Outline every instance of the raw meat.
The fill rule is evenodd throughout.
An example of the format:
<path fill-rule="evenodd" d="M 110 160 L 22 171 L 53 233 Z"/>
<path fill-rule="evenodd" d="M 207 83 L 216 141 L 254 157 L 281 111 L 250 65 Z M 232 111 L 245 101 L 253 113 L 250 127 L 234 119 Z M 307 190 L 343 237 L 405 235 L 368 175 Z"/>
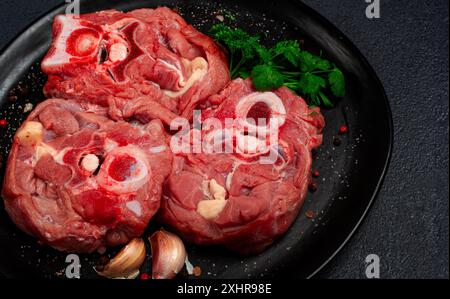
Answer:
<path fill-rule="evenodd" d="M 155 120 L 143 125 L 112 121 L 107 118 L 106 109 L 93 105 L 87 111 L 74 101 L 51 99 L 43 102 L 35 109 L 17 132 L 9 157 L 3 189 L 3 196 L 7 212 L 18 227 L 29 234 L 35 236 L 42 242 L 60 250 L 72 252 L 92 252 L 103 246 L 122 244 L 142 234 L 149 221 L 159 208 L 163 181 L 169 173 L 172 160 L 172 155 L 166 141 L 167 136 L 160 121 Z"/>
<path fill-rule="evenodd" d="M 229 140 L 232 152 L 212 153 L 204 150 L 200 153 L 177 153 L 174 158 L 172 173 L 166 182 L 161 207 L 158 218 L 178 231 L 186 240 L 199 244 L 222 244 L 235 251 L 245 254 L 252 254 L 260 252 L 286 231 L 295 219 L 306 195 L 312 161 L 311 150 L 319 146 L 322 141 L 321 131 L 324 125 L 324 120 L 318 108 L 309 108 L 303 99 L 295 95 L 285 87 L 273 92 L 255 92 L 250 80 L 237 79 L 232 82 L 219 94 L 209 98 L 211 107 L 203 111 L 203 127 L 209 118 L 218 118 L 226 130 L 217 131 L 217 127 L 204 129 L 201 136 L 203 145 L 213 144 L 212 148 Z M 265 126 L 256 125 L 247 119 L 276 119 L 278 124 Z M 267 138 L 269 132 L 278 135 L 277 142 L 269 144 Z M 194 129 L 178 137 L 192 136 L 196 134 Z M 225 118 L 235 119 L 232 125 L 226 123 Z M 213 135 L 219 142 L 211 143 Z M 254 134 L 257 129 L 264 134 Z"/>
<path fill-rule="evenodd" d="M 311 151 L 322 143 L 322 130 L 325 124 L 319 108 L 310 108 L 303 99 L 284 87 L 272 92 L 256 92 L 250 79 L 229 81 L 228 65 L 224 54 L 212 40 L 196 30 L 170 9 L 162 7 L 155 9 L 141 9 L 126 13 L 110 10 L 80 16 L 68 15 L 56 16 L 53 26 L 53 43 L 42 63 L 42 69 L 49 76 L 43 92 L 49 97 L 57 97 L 39 104 L 17 132 L 9 157 L 2 194 L 7 212 L 19 228 L 56 249 L 71 252 L 89 252 L 125 243 L 143 233 L 152 217 L 158 212 L 157 219 L 177 231 L 185 240 L 199 244 L 221 244 L 241 254 L 253 254 L 261 252 L 288 229 L 295 219 L 306 195 L 312 161 Z M 181 124 L 181 131 L 170 137 L 164 129 L 169 126 L 177 132 L 176 124 Z M 200 116 L 192 113 L 196 108 L 203 109 Z"/>
<path fill-rule="evenodd" d="M 161 7 L 156 9 L 139 9 L 127 13 L 111 10 L 78 16 L 70 15 L 61 15 L 56 17 L 53 26 L 53 41 L 50 49 L 42 62 L 42 69 L 48 76 L 48 81 L 44 88 L 45 94 L 49 97 L 65 98 L 98 104 L 109 108 L 109 115 L 116 120 L 135 118 L 145 123 L 152 119 L 159 119 L 167 125 L 180 114 L 189 118 L 195 106 L 207 97 L 220 91 L 229 80 L 229 71 L 225 56 L 213 40 L 199 32 L 186 22 L 177 14 L 168 8 Z"/>

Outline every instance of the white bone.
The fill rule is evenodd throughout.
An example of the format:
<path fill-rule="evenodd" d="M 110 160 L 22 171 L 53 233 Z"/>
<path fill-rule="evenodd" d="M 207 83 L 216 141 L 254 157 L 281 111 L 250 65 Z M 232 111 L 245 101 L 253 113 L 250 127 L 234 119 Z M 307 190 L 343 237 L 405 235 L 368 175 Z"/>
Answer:
<path fill-rule="evenodd" d="M 128 54 L 127 47 L 125 44 L 121 43 L 116 43 L 112 45 L 111 46 L 109 50 L 109 59 L 113 62 L 123 61 L 127 56 Z"/>
<path fill-rule="evenodd" d="M 272 121 L 276 127 L 270 129 L 277 129 L 283 125 L 285 121 L 286 115 L 286 110 L 282 101 L 275 93 L 271 92 L 254 92 L 240 99 L 240 100 L 236 106 L 235 112 L 238 117 L 244 124 L 248 128 L 252 131 L 260 130 L 256 124 L 251 122 L 247 121 L 247 115 L 251 109 L 254 105 L 260 102 L 266 104 L 271 110 L 271 117 Z"/>
<path fill-rule="evenodd" d="M 87 154 L 82 160 L 81 165 L 83 169 L 89 172 L 93 172 L 98 168 L 99 164 L 99 159 L 96 155 L 92 154 Z"/>

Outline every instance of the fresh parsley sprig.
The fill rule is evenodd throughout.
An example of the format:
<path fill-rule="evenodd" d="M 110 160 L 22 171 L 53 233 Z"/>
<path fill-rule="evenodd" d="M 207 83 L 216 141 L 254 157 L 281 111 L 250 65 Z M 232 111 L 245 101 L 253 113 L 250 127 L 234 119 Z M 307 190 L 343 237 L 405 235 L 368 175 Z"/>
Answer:
<path fill-rule="evenodd" d="M 284 86 L 305 97 L 310 105 L 329 107 L 333 106 L 329 96 L 341 97 L 345 96 L 345 78 L 342 72 L 336 65 L 321 57 L 301 49 L 299 43 L 293 40 L 287 40 L 279 42 L 271 48 L 267 48 L 261 45 L 259 36 L 252 36 L 243 30 L 227 26 L 223 24 L 215 24 L 210 31 L 210 35 L 228 50 L 230 61 L 230 72 L 232 80 L 238 77 L 246 78 L 251 76 L 255 88 L 260 91 L 271 90 Z"/>

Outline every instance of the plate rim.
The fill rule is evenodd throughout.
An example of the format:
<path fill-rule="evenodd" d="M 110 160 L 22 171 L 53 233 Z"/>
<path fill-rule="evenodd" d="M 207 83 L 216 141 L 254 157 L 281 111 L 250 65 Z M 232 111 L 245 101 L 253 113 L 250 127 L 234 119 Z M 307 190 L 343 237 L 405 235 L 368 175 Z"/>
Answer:
<path fill-rule="evenodd" d="M 392 111 L 386 91 L 381 80 L 373 67 L 365 56 L 346 34 L 344 33 L 328 19 L 313 8 L 299 0 L 289 0 L 294 2 L 298 5 L 312 13 L 316 19 L 326 27 L 331 28 L 339 34 L 341 42 L 342 42 L 350 46 L 352 51 L 357 54 L 359 59 L 363 62 L 370 75 L 377 81 L 375 83 L 381 92 L 385 108 L 387 112 L 387 125 L 389 133 L 388 149 L 382 171 L 371 197 L 364 211 L 357 222 L 353 226 L 353 228 L 341 244 L 325 262 L 306 278 L 310 279 L 320 273 L 341 251 L 348 243 L 360 228 L 371 209 L 380 192 L 390 166 L 394 144 L 394 127 Z"/>
<path fill-rule="evenodd" d="M 352 228 L 345 238 L 329 257 L 324 260 L 313 272 L 305 277 L 308 279 L 314 278 L 335 258 L 354 236 L 371 210 L 374 202 L 378 197 L 386 177 L 392 158 L 394 143 L 394 125 L 392 111 L 389 100 L 382 82 L 374 69 L 365 56 L 346 34 L 342 32 L 339 28 L 316 10 L 300 0 L 282 0 L 282 1 L 295 3 L 300 8 L 317 20 L 321 27 L 326 28 L 330 28 L 335 32 L 339 34 L 339 38 L 342 43 L 349 47 L 361 62 L 368 73 L 375 80 L 374 84 L 380 92 L 382 96 L 382 100 L 386 113 L 384 118 L 387 128 L 387 151 L 385 152 L 384 163 L 376 185 L 369 200 L 366 205 L 364 210 L 355 223 L 351 225 Z M 63 8 L 71 3 L 60 3 L 41 14 L 32 21 L 26 24 L 23 29 L 18 32 L 13 38 L 6 42 L 4 46 L 0 48 L 0 60 L 8 51 L 8 49 L 12 47 L 22 39 L 29 29 L 48 17 L 53 16 Z M 0 269 L 0 274 L 6 277 L 10 277 Z"/>

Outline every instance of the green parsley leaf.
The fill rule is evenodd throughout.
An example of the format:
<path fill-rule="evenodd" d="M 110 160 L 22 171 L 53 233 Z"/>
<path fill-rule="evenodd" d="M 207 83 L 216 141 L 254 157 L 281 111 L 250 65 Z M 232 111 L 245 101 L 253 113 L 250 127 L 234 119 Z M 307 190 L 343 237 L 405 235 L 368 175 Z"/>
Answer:
<path fill-rule="evenodd" d="M 284 79 L 282 74 L 275 68 L 269 65 L 257 65 L 252 69 L 251 75 L 253 80 L 253 84 L 257 90 L 263 91 L 277 89 L 282 86 Z"/>
<path fill-rule="evenodd" d="M 210 30 L 210 34 L 214 37 L 215 40 L 222 43 L 226 46 L 232 51 L 241 50 L 245 58 L 251 58 L 255 52 L 254 48 L 259 46 L 259 37 L 251 36 L 247 33 L 240 29 L 234 29 L 225 25 L 221 23 L 212 26 Z"/>
<path fill-rule="evenodd" d="M 300 76 L 300 88 L 303 93 L 310 95 L 317 95 L 321 88 L 325 88 L 327 85 L 326 81 L 322 77 L 309 73 L 305 73 Z"/>
<path fill-rule="evenodd" d="M 300 65 L 301 50 L 298 42 L 294 40 L 285 40 L 287 41 L 282 41 L 277 43 L 271 50 L 274 57 L 281 55 L 294 66 L 297 67 Z"/>
<path fill-rule="evenodd" d="M 246 79 L 250 77 L 251 77 L 251 72 L 250 72 L 247 70 L 241 69 L 238 73 L 237 71 L 237 76 L 241 78 Z"/>
<path fill-rule="evenodd" d="M 230 52 L 231 59 L 230 60 L 230 68 L 231 78 L 234 79 L 240 68 L 244 66 L 249 61 L 254 59 L 258 55 L 262 47 L 259 43 L 259 37 L 250 35 L 241 29 L 235 29 L 227 26 L 222 23 L 212 26 L 209 33 L 216 41 L 227 47 Z"/>
<path fill-rule="evenodd" d="M 328 81 L 330 85 L 331 92 L 332 92 L 334 96 L 339 97 L 343 97 L 345 94 L 345 78 L 342 72 L 342 71 L 337 68 L 334 68 L 328 75 Z"/>
<path fill-rule="evenodd" d="M 329 62 L 317 56 L 305 51 L 302 51 L 300 55 L 300 60 L 301 62 L 300 67 L 303 72 L 320 71 L 324 71 L 329 70 L 331 66 Z"/>
<path fill-rule="evenodd" d="M 333 106 L 330 96 L 341 97 L 345 96 L 345 78 L 343 73 L 333 64 L 321 57 L 301 49 L 299 43 L 294 40 L 287 40 L 279 42 L 271 48 L 267 48 L 260 43 L 260 37 L 251 35 L 241 29 L 229 27 L 221 23 L 213 26 L 210 31 L 210 35 L 228 50 L 230 63 L 230 75 L 233 80 L 238 77 L 245 78 L 252 77 L 253 83 L 257 90 L 272 90 L 284 86 L 305 98 L 309 105 L 329 107 Z"/>
<path fill-rule="evenodd" d="M 319 92 L 318 95 L 320 99 L 324 106 L 328 108 L 332 108 L 333 106 L 332 102 L 329 99 L 323 92 Z"/>
<path fill-rule="evenodd" d="M 255 50 L 258 55 L 260 59 L 263 64 L 270 64 L 271 62 L 271 56 L 270 52 L 266 47 L 259 45 L 255 47 Z"/>

